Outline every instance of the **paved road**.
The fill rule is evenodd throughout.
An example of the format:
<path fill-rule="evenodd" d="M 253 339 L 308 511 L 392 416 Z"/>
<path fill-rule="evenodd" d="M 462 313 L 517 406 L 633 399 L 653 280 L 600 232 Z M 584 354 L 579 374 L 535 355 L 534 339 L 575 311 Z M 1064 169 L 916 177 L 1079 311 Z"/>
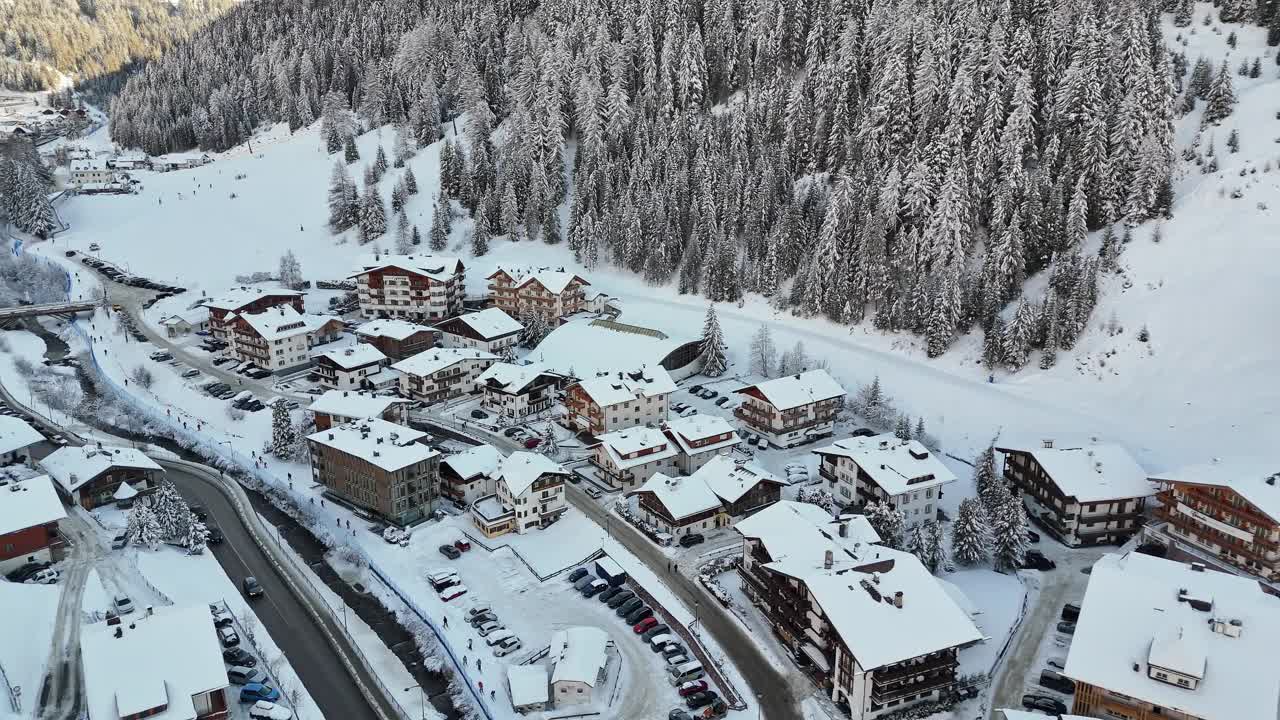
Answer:
<path fill-rule="evenodd" d="M 227 496 L 203 479 L 171 467 L 166 474 L 188 501 L 204 506 L 225 536 L 225 543 L 212 548 L 213 553 L 229 577 L 238 586 L 245 576 L 255 576 L 264 587 L 266 595 L 253 603 L 254 611 L 271 637 L 282 650 L 326 718 L 378 719 L 379 715 L 371 708 L 344 665 L 335 654 L 309 612 L 293 594 L 273 564 L 261 550 L 240 519 Z"/>

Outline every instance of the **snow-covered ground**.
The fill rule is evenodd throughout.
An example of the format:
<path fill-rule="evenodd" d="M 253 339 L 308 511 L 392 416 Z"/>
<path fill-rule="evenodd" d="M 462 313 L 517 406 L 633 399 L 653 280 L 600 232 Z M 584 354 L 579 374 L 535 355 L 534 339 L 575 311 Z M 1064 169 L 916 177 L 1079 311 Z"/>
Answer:
<path fill-rule="evenodd" d="M 0 653 L 0 667 L 10 689 L 17 689 L 20 711 L 15 712 L 11 704 L 9 691 L 0 686 L 0 718 L 33 718 L 49 656 L 61 591 L 60 585 L 18 584 L 0 580 Z"/>

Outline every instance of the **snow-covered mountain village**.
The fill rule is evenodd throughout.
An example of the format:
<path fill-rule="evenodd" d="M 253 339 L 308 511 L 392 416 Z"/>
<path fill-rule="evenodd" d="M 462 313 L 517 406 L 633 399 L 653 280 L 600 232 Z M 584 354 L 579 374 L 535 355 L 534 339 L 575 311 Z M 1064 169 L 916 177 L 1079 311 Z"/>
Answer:
<path fill-rule="evenodd" d="M 1276 286 L 1280 285 L 1280 6 L 1270 0 L 937 0 L 463 3 L 450 0 L 99 0 L 79 3 L 14 0 L 0 9 L 0 335 L 0 720 L 515 720 L 765 720 L 1280 720 L 1280 436 Z"/>

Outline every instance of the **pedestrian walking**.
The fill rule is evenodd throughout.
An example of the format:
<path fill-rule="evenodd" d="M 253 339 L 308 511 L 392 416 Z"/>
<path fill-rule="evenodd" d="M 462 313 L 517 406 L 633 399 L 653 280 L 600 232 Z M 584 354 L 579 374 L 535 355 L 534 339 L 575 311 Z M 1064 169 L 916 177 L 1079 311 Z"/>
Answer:
<path fill-rule="evenodd" d="M 477 658 L 477 670 L 480 671 L 482 670 L 482 662 L 481 658 Z M 483 689 L 483 687 L 481 684 L 481 689 Z"/>
<path fill-rule="evenodd" d="M 464 669 L 467 666 L 468 662 L 468 657 L 464 656 L 463 661 L 463 665 Z"/>
<path fill-rule="evenodd" d="M 445 628 L 448 628 L 448 618 L 446 615 L 443 619 L 443 624 Z"/>
<path fill-rule="evenodd" d="M 468 650 L 472 650 L 473 648 L 473 640 L 470 638 L 468 638 Z"/>
<path fill-rule="evenodd" d="M 496 699 L 496 691 L 492 690 L 490 690 L 491 701 Z"/>
<path fill-rule="evenodd" d="M 482 680 L 478 682 L 478 687 L 480 692 L 483 693 L 484 688 L 484 684 Z"/>

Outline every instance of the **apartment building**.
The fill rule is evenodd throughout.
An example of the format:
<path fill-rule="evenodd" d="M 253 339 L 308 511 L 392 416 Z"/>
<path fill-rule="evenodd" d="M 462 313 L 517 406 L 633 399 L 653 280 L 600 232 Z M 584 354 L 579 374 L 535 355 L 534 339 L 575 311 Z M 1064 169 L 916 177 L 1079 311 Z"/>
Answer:
<path fill-rule="evenodd" d="M 401 374 L 399 387 L 401 395 L 430 404 L 475 392 L 479 376 L 499 359 L 489 352 L 467 349 L 435 348 L 394 364 L 392 368 Z"/>
<path fill-rule="evenodd" d="M 762 436 L 776 447 L 789 448 L 831 435 L 837 415 L 843 407 L 846 391 L 824 370 L 819 369 L 773 379 L 737 390 L 744 400 L 734 413 L 745 429 Z"/>
<path fill-rule="evenodd" d="M 675 474 L 679 447 L 658 428 L 633 427 L 596 436 L 597 443 L 591 447 L 590 466 L 589 471 L 598 479 L 617 490 L 630 491 L 643 484 L 656 473 Z"/>
<path fill-rule="evenodd" d="M 814 505 L 782 500 L 738 522 L 735 528 L 743 537 L 742 563 L 739 568 L 743 591 L 769 622 L 777 638 L 795 658 L 805 657 L 806 671 L 833 702 L 847 707 L 853 720 L 870 720 L 918 704 L 939 700 L 955 689 L 960 650 L 983 639 L 970 618 L 914 555 L 878 545 L 879 538 L 862 515 L 837 517 Z"/>
<path fill-rule="evenodd" d="M 108 164 L 106 158 L 90 158 L 71 162 L 69 171 L 71 183 L 77 187 L 94 184 L 114 182 L 117 173 Z"/>
<path fill-rule="evenodd" d="M 562 318 L 585 309 L 587 304 L 584 288 L 591 284 L 578 275 L 559 269 L 553 270 L 548 268 L 532 269 L 499 268 L 488 278 L 491 297 L 494 306 L 513 317 L 522 318 L 538 314 L 553 327 L 559 325 Z"/>
<path fill-rule="evenodd" d="M 372 344 L 358 343 L 351 346 L 333 349 L 315 356 L 312 373 L 322 387 L 333 390 L 354 390 L 375 387 L 378 375 L 388 365 L 388 358 Z"/>
<path fill-rule="evenodd" d="M 343 390 L 329 390 L 316 398 L 307 409 L 313 414 L 316 429 L 321 430 L 355 421 L 378 418 L 399 425 L 408 425 L 408 409 L 411 402 L 406 399 L 377 394 L 367 391 Z"/>
<path fill-rule="evenodd" d="M 563 467 L 541 454 L 517 451 L 503 460 L 498 470 L 494 495 L 477 499 L 471 506 L 473 523 L 488 537 L 495 537 L 511 532 L 522 534 L 554 523 L 567 509 L 564 482 L 570 475 Z"/>
<path fill-rule="evenodd" d="M 438 475 L 439 453 L 421 441 L 429 438 L 425 433 L 379 419 L 368 419 L 331 427 L 308 436 L 311 466 L 314 480 L 345 501 L 366 509 L 397 525 L 410 524 L 432 511 Z"/>
<path fill-rule="evenodd" d="M 356 280 L 359 306 L 363 318 L 407 319 L 417 321 L 438 321 L 462 312 L 465 292 L 465 267 L 458 258 L 423 255 L 374 254 L 362 256 L 358 262 L 356 271 L 348 277 Z"/>
<path fill-rule="evenodd" d="M 517 344 L 525 326 L 497 307 L 487 309 L 454 317 L 437 324 L 435 328 L 441 335 L 441 346 L 452 348 L 469 348 L 482 350 L 501 355 L 508 354 Z"/>
<path fill-rule="evenodd" d="M 820 457 L 819 474 L 827 484 L 834 499 L 842 505 L 862 508 L 873 502 L 884 502 L 904 513 L 904 528 L 911 529 L 930 519 L 936 519 L 944 486 L 955 481 L 956 477 L 935 454 L 916 440 L 902 441 L 891 432 L 876 436 L 846 438 L 812 451 Z"/>
<path fill-rule="evenodd" d="M 365 322 L 355 330 L 357 342 L 367 343 L 375 347 L 393 362 L 403 360 L 432 348 L 435 344 L 435 331 L 429 327 L 404 320 L 392 320 L 381 319 Z"/>
<path fill-rule="evenodd" d="M 646 366 L 636 370 L 607 373 L 570 385 L 566 393 L 565 403 L 568 414 L 568 422 L 581 431 L 597 435 L 643 425 L 656 426 L 667 420 L 670 396 L 676 389 L 675 383 L 664 368 Z"/>
<path fill-rule="evenodd" d="M 482 394 L 481 407 L 495 414 L 505 423 L 518 423 L 550 411 L 558 396 L 558 391 L 567 380 L 564 376 L 546 371 L 537 365 L 519 365 L 497 362 L 488 367 L 476 380 Z"/>
<path fill-rule="evenodd" d="M 1122 544 L 1144 527 L 1146 503 L 1157 492 L 1146 472 L 1122 446 L 1111 444 L 1046 438 L 1039 440 L 997 442 L 995 449 L 1004 456 L 1003 473 L 1005 478 L 1022 493 L 1030 514 L 1039 519 L 1042 525 L 1061 542 L 1071 547 L 1106 544 Z"/>
<path fill-rule="evenodd" d="M 209 308 L 208 328 L 212 336 L 217 339 L 230 342 L 231 322 L 232 318 L 241 314 L 257 314 L 278 306 L 288 306 L 301 315 L 304 311 L 303 299 L 306 293 L 284 289 L 273 289 L 267 290 L 242 286 L 219 297 L 203 301 L 202 306 Z"/>
<path fill-rule="evenodd" d="M 439 494 L 465 507 L 483 497 L 494 495 L 496 491 L 497 476 L 505 456 L 492 445 L 482 444 L 443 458 L 440 463 L 440 473 Z"/>
<path fill-rule="evenodd" d="M 1210 462 L 1160 473 L 1152 478 L 1161 488 L 1158 495 L 1159 505 L 1154 514 L 1156 523 L 1148 532 L 1163 541 L 1229 569 L 1249 574 L 1268 582 L 1280 581 L 1280 460 L 1235 459 Z"/>
<path fill-rule="evenodd" d="M 780 500 L 781 488 L 788 483 L 755 464 L 734 461 L 731 457 L 716 456 L 689 477 L 673 477 L 659 472 L 654 474 L 635 491 L 640 518 L 661 532 L 674 538 L 690 533 L 705 532 L 727 526 Z"/>
<path fill-rule="evenodd" d="M 279 305 L 258 313 L 246 313 L 229 315 L 224 318 L 225 326 L 230 331 L 226 336 L 228 342 L 227 353 L 239 360 L 276 373 L 288 372 L 309 366 L 312 361 L 310 349 L 314 346 L 337 340 L 343 329 L 343 321 L 330 316 L 303 314 L 290 305 Z"/>
<path fill-rule="evenodd" d="M 1274 661 L 1280 641 L 1280 602 L 1251 579 L 1214 571 L 1199 563 L 1188 564 L 1133 552 L 1103 556 L 1092 568 L 1063 674 L 1076 683 L 1072 712 L 1088 717 L 1150 720 L 1274 720 L 1280 700 L 1280 670 Z"/>
<path fill-rule="evenodd" d="M 736 431 L 728 421 L 717 415 L 705 415 L 696 413 L 686 417 L 672 418 L 663 425 L 663 430 L 666 436 L 679 450 L 676 457 L 675 468 L 679 473 L 692 474 L 715 457 L 729 454 L 742 441 Z"/>

